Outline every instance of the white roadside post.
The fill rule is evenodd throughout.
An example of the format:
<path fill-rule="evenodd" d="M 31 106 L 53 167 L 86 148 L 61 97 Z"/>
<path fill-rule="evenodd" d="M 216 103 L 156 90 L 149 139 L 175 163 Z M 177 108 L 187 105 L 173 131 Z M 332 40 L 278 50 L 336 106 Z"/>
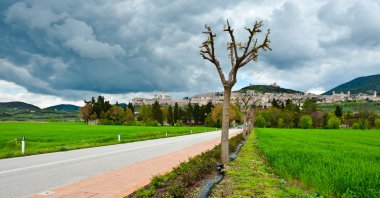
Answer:
<path fill-rule="evenodd" d="M 120 142 L 121 141 L 120 132 L 118 134 L 118 141 Z"/>
<path fill-rule="evenodd" d="M 25 152 L 25 139 L 23 135 L 22 137 L 21 148 L 22 154 L 26 153 Z"/>
<path fill-rule="evenodd" d="M 166 136 L 168 136 L 168 133 L 166 131 Z"/>
<path fill-rule="evenodd" d="M 192 134 L 192 129 L 191 132 Z"/>

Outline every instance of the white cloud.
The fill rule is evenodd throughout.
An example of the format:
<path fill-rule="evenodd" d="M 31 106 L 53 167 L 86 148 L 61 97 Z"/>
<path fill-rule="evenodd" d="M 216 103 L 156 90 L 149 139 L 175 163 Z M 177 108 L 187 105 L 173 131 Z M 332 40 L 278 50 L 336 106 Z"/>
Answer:
<path fill-rule="evenodd" d="M 73 105 L 83 106 L 84 102 L 83 101 L 65 100 L 59 97 L 50 95 L 38 94 L 32 93 L 28 91 L 24 88 L 14 83 L 2 80 L 0 80 L 0 102 L 4 102 L 17 101 L 29 103 L 37 106 L 41 108 L 45 108 L 51 106 L 59 104 L 75 104 Z"/>
<path fill-rule="evenodd" d="M 306 93 L 311 93 L 319 95 L 324 93 L 327 91 L 325 90 L 321 87 L 316 87 L 318 88 L 312 88 L 306 91 Z"/>

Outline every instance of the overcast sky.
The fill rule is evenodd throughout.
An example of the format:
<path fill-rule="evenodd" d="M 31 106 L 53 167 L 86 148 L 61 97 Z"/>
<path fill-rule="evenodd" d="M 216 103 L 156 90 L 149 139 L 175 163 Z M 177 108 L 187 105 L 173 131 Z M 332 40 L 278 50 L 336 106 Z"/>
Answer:
<path fill-rule="evenodd" d="M 164 0 L 108 1 L 92 0 L 81 1 L 73 0 L 56 1 L 50 0 L 33 0 L 27 1 L 1 0 L 0 5 L 0 101 L 20 101 L 29 102 L 42 107 L 63 103 L 82 104 L 83 100 L 101 94 L 113 102 L 117 101 L 122 102 L 130 101 L 133 97 L 150 97 L 159 92 L 164 91 L 177 98 L 194 95 L 199 93 L 223 90 L 214 66 L 202 59 L 199 54 L 199 46 L 206 37 L 202 33 L 205 24 L 211 25 L 216 34 L 217 54 L 226 73 L 230 67 L 226 50 L 227 35 L 222 30 L 226 20 L 229 20 L 235 31 L 238 40 L 245 42 L 248 37 L 244 27 L 252 26 L 256 20 L 263 20 L 265 24 L 264 29 L 270 28 L 272 33 L 270 37 L 273 51 L 259 54 L 259 61 L 248 65 L 239 71 L 235 89 L 251 84 L 269 84 L 276 82 L 283 87 L 317 93 L 321 93 L 356 77 L 380 73 L 380 0 L 330 0 L 312 1 L 292 0 L 286 1 L 278 0 L 266 1 L 256 0 L 238 1 L 202 0 L 170 1 Z"/>

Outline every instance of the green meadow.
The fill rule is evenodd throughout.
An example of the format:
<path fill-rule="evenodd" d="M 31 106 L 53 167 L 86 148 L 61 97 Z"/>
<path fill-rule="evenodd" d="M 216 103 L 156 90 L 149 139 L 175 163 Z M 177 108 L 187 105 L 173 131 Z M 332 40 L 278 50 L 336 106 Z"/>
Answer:
<path fill-rule="evenodd" d="M 270 165 L 274 168 L 275 172 L 285 179 L 298 183 L 311 191 L 325 197 L 380 197 L 380 130 L 367 130 L 363 131 L 359 130 L 342 129 L 338 130 L 300 129 L 292 129 L 260 128 L 255 130 L 257 136 L 258 148 Z"/>
<path fill-rule="evenodd" d="M 49 122 L 45 123 L 33 122 L 0 122 L 0 158 L 4 158 L 21 156 L 21 137 L 25 135 L 25 155 L 29 155 L 68 150 L 108 145 L 114 144 L 118 144 L 118 134 L 120 131 L 121 139 L 121 143 L 161 138 L 168 136 L 176 136 L 188 134 L 215 130 L 215 128 L 203 127 L 183 127 L 161 126 L 156 127 L 148 126 L 134 126 L 88 125 L 77 122 Z"/>

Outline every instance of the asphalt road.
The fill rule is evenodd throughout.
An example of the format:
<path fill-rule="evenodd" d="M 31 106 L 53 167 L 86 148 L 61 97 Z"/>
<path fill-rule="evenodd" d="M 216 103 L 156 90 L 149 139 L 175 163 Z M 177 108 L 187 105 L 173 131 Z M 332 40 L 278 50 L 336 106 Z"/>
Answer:
<path fill-rule="evenodd" d="M 220 131 L 211 132 L 175 137 L 174 137 L 122 144 L 69 151 L 5 159 L 0 160 L 0 197 L 11 198 L 27 197 L 34 194 L 44 193 L 50 189 L 66 185 L 84 179 L 110 171 L 118 169 L 127 165 L 153 158 L 154 157 L 172 152 L 197 144 L 220 137 Z M 231 128 L 230 133 L 237 130 Z"/>

